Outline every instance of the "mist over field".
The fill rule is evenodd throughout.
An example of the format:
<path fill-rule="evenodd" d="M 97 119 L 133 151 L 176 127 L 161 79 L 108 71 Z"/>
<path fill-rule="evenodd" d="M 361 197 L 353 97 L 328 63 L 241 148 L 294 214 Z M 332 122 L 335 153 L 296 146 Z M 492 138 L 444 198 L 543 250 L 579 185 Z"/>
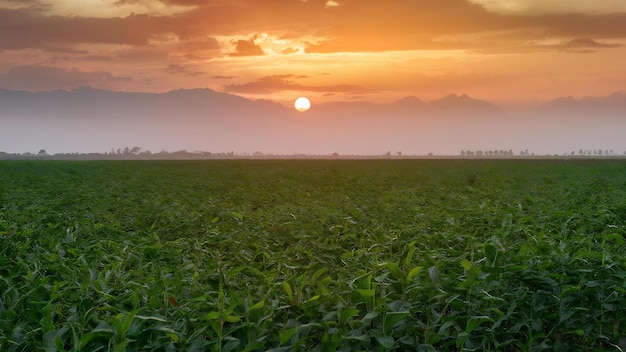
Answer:
<path fill-rule="evenodd" d="M 600 149 L 621 155 L 626 149 L 623 134 L 626 129 L 626 95 L 619 92 L 607 97 L 561 98 L 537 106 L 524 108 L 505 108 L 464 95 L 451 94 L 428 102 L 411 96 L 386 104 L 363 102 L 344 102 L 314 103 L 308 112 L 297 112 L 293 107 L 266 100 L 253 100 L 208 89 L 175 90 L 164 93 L 134 93 L 80 88 L 69 91 L 60 90 L 34 93 L 23 91 L 0 90 L 0 151 L 11 153 L 37 152 L 42 149 L 48 153 L 89 152 L 103 153 L 120 148 L 137 146 L 153 152 L 177 150 L 245 153 L 326 155 L 334 153 L 345 155 L 380 155 L 387 153 L 409 155 L 459 155 L 461 151 L 492 150 L 512 151 L 516 155 L 522 151 L 529 151 L 538 155 L 567 153 Z"/>

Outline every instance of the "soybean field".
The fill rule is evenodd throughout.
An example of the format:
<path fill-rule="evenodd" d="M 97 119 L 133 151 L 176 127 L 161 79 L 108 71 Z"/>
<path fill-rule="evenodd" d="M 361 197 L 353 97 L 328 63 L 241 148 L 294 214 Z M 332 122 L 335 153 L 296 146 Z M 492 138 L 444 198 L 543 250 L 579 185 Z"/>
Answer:
<path fill-rule="evenodd" d="M 626 160 L 217 160 L 195 161 L 39 161 L 0 161 L 0 351 L 580 351 L 621 351 L 626 345 Z"/>

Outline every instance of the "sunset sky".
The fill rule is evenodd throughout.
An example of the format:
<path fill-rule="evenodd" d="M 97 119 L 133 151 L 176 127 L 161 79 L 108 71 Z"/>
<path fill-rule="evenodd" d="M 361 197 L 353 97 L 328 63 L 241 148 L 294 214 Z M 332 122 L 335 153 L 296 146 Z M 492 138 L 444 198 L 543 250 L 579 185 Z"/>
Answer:
<path fill-rule="evenodd" d="M 287 0 L 0 0 L 0 88 L 33 91 L 68 89 L 84 86 L 121 91 L 163 92 L 183 88 L 207 88 L 255 99 L 262 98 L 287 104 L 299 95 L 307 95 L 313 102 L 334 101 L 355 101 L 390 102 L 411 94 L 428 101 L 456 92 L 505 106 L 532 104 L 564 96 L 602 96 L 626 89 L 626 0 L 614 0 Z"/>

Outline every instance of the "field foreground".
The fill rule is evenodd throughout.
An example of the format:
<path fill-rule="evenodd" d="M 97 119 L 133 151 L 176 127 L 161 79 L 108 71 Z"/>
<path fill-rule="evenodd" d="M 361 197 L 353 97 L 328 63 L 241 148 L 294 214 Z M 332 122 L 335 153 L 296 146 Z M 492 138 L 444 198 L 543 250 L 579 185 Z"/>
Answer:
<path fill-rule="evenodd" d="M 139 350 L 226 351 L 482 350 L 527 351 L 618 350 L 626 346 L 626 161 L 386 160 L 264 160 L 217 161 L 0 161 L 0 351 L 135 351 Z"/>

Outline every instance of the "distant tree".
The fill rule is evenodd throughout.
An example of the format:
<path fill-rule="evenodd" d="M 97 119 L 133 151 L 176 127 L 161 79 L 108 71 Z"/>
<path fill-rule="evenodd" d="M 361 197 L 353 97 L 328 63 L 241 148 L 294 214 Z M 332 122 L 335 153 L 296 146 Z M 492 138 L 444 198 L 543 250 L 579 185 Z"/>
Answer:
<path fill-rule="evenodd" d="M 39 150 L 38 155 L 42 156 L 47 155 L 47 153 L 44 149 L 40 149 L 42 150 Z"/>

